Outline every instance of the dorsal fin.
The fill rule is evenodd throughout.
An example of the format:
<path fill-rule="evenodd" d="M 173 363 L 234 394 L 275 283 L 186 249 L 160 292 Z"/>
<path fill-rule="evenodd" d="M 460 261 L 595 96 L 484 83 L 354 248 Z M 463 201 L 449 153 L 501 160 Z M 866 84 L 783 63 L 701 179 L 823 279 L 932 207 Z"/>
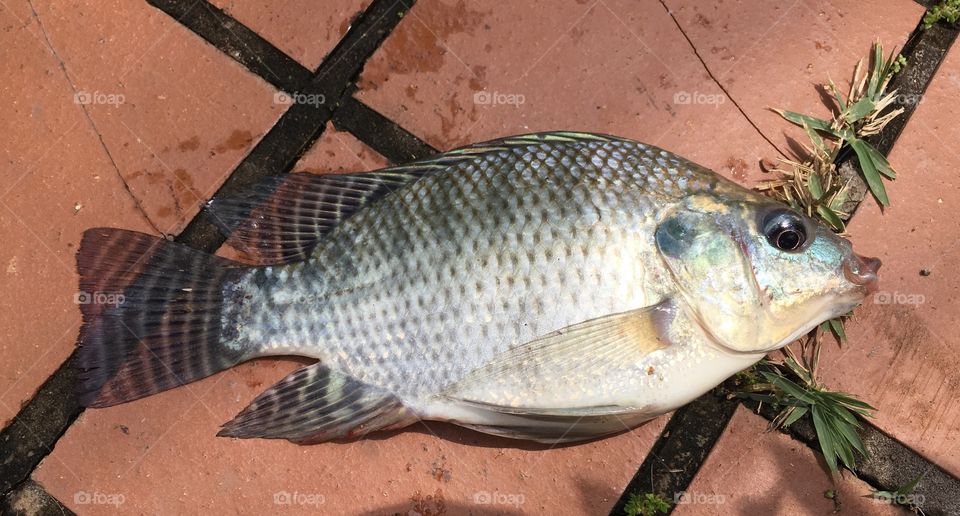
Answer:
<path fill-rule="evenodd" d="M 206 205 L 213 220 L 228 237 L 227 244 L 239 251 L 245 260 L 255 264 L 272 265 L 301 261 L 309 255 L 319 238 L 340 222 L 373 202 L 420 176 L 411 172 L 392 172 L 386 169 L 378 172 L 344 175 L 319 175 L 308 173 L 293 173 L 269 178 L 248 191 L 246 195 L 230 198 L 213 200 Z"/>
<path fill-rule="evenodd" d="M 572 143 L 578 141 L 609 141 L 612 137 L 589 133 L 551 132 L 515 136 L 474 144 L 410 163 L 366 173 L 346 174 L 329 174 L 293 173 L 270 177 L 241 196 L 210 201 L 206 207 L 214 222 L 228 237 L 227 244 L 239 251 L 241 259 L 252 264 L 277 265 L 305 260 L 322 236 L 341 222 L 366 206 L 428 174 L 440 173 L 457 163 L 480 155 L 538 143 Z"/>

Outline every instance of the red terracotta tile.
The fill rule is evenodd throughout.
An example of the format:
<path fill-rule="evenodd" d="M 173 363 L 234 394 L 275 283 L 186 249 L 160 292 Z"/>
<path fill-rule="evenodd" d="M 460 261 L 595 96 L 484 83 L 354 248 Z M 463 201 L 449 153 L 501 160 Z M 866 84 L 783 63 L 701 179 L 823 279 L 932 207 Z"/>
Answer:
<path fill-rule="evenodd" d="M 386 159 L 355 138 L 352 134 L 336 130 L 332 123 L 328 123 L 321 137 L 307 153 L 303 155 L 294 167 L 293 171 L 317 173 L 345 173 L 382 168 L 389 164 Z"/>
<path fill-rule="evenodd" d="M 76 0 L 68 2 L 33 2 L 49 40 L 65 67 L 79 97 L 123 178 L 157 228 L 164 233 L 176 233 L 198 212 L 200 204 L 209 197 L 286 107 L 274 102 L 274 89 L 163 13 L 142 2 Z"/>
<path fill-rule="evenodd" d="M 828 490 L 834 490 L 839 501 L 839 514 L 900 515 L 900 509 L 868 497 L 872 491 L 869 485 L 859 480 L 848 472 L 833 483 L 821 456 L 805 445 L 780 432 L 766 432 L 767 421 L 740 406 L 721 438 L 685 493 L 674 495 L 679 502 L 673 515 L 754 514 L 824 515 L 835 512 L 834 501 L 824 496 Z"/>
<path fill-rule="evenodd" d="M 868 56 L 872 44 L 879 39 L 887 52 L 902 46 L 924 12 L 924 7 L 911 0 L 884 0 L 871 3 L 869 10 L 856 0 L 829 1 L 825 0 L 804 0 L 797 2 L 773 2 L 761 0 L 744 0 L 720 3 L 689 0 L 668 0 L 667 3 L 713 73 L 756 125 L 782 150 L 788 150 L 787 137 L 803 142 L 807 140 L 801 128 L 789 124 L 768 108 L 779 108 L 828 118 L 830 111 L 815 89 L 830 78 L 845 92 L 857 61 Z"/>
<path fill-rule="evenodd" d="M 958 304 L 960 279 L 956 264 L 960 234 L 955 218 L 960 201 L 960 186 L 956 173 L 960 160 L 955 144 L 960 135 L 956 121 L 960 115 L 956 100 L 960 93 L 960 54 L 949 54 L 889 158 L 900 177 L 886 184 L 892 205 L 882 213 L 872 200 L 861 207 L 848 230 L 861 253 L 880 257 L 885 262 L 880 272 L 880 293 L 857 313 L 847 332 L 851 341 L 841 350 L 831 345 L 822 360 L 826 380 L 832 386 L 858 394 L 878 408 L 875 421 L 881 428 L 955 474 L 960 474 L 960 406 L 955 402 L 960 395 L 960 357 L 957 353 Z M 919 274 L 924 269 L 931 271 L 929 277 Z"/>
<path fill-rule="evenodd" d="M 709 78 L 690 47 L 660 4 L 613 1 L 579 3 L 567 2 L 548 10 L 533 10 L 520 3 L 425 0 L 416 4 L 363 71 L 358 97 L 435 146 L 445 149 L 466 143 L 517 133 L 562 129 L 612 133 L 656 144 L 741 180 L 758 177 L 758 160 L 774 153 Z"/>
<path fill-rule="evenodd" d="M 370 4 L 369 0 L 343 0 L 335 2 L 319 2 L 315 0 L 288 0 L 284 2 L 253 2 L 230 0 L 213 0 L 212 3 L 292 57 L 311 70 L 316 70 L 324 57 L 333 49 L 349 28 L 353 19 L 360 14 Z"/>
<path fill-rule="evenodd" d="M 0 86 L 0 93 L 7 101 L 0 124 L 5 143 L 0 149 L 0 175 L 3 179 L 0 197 L 0 264 L 4 268 L 0 276 L 0 311 L 6 315 L 0 323 L 0 354 L 4 366 L 0 370 L 0 428 L 7 422 L 72 351 L 81 315 L 74 300 L 77 287 L 74 257 L 83 229 L 96 226 L 119 226 L 142 231 L 151 231 L 98 143 L 97 137 L 73 99 L 73 91 L 42 40 L 42 35 L 25 2 L 7 2 L 0 10 L 0 68 L 5 79 Z"/>

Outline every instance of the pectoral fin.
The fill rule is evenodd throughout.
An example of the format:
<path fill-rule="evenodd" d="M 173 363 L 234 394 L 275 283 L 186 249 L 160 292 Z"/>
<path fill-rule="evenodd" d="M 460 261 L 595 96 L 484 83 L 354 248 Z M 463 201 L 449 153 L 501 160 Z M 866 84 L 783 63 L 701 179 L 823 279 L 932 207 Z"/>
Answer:
<path fill-rule="evenodd" d="M 489 406 L 499 406 L 504 413 L 530 413 L 574 415 L 579 411 L 595 415 L 598 407 L 611 406 L 611 410 L 619 410 L 615 403 L 619 398 L 613 383 L 598 381 L 611 375 L 635 374 L 637 362 L 648 355 L 671 346 L 668 329 L 676 311 L 672 302 L 667 300 L 656 305 L 582 322 L 554 332 L 517 347 L 474 371 L 445 392 L 446 397 Z"/>

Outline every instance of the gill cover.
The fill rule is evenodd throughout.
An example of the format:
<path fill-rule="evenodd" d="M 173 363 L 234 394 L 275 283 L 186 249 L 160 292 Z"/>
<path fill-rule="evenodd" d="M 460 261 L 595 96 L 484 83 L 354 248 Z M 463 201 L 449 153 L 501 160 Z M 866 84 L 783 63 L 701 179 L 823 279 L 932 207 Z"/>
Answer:
<path fill-rule="evenodd" d="M 656 244 L 684 299 L 703 328 L 722 347 L 738 352 L 754 352 L 768 348 L 772 343 L 761 342 L 762 326 L 766 317 L 765 302 L 735 223 L 736 218 L 727 206 L 702 196 L 689 197 L 686 205 L 664 218 L 655 231 Z"/>

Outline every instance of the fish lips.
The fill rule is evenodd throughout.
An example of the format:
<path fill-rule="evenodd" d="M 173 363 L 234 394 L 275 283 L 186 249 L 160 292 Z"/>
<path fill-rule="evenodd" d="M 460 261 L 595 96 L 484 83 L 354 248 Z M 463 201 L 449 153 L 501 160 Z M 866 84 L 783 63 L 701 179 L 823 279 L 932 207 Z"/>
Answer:
<path fill-rule="evenodd" d="M 852 283 L 862 288 L 866 294 L 872 293 L 877 291 L 879 287 L 878 277 L 877 273 L 882 264 L 880 259 L 872 257 L 865 257 L 852 252 L 851 255 L 842 263 L 842 271 L 845 278 Z"/>

